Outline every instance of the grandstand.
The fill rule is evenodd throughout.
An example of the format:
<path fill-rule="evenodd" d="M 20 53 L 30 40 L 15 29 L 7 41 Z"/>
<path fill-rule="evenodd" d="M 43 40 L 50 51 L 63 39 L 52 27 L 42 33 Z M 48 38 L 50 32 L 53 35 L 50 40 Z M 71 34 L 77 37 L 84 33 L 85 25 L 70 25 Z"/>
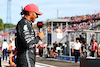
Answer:
<path fill-rule="evenodd" d="M 89 15 L 90 14 L 80 16 L 66 17 L 61 18 L 63 17 L 60 18 L 60 17 L 57 19 L 69 19 L 70 20 L 69 25 L 69 29 L 72 29 L 80 31 L 80 30 L 87 29 L 89 30 L 90 29 L 94 30 L 98 28 L 99 29 L 98 27 L 100 26 L 98 26 L 100 18 L 100 13 L 95 14 Z"/>

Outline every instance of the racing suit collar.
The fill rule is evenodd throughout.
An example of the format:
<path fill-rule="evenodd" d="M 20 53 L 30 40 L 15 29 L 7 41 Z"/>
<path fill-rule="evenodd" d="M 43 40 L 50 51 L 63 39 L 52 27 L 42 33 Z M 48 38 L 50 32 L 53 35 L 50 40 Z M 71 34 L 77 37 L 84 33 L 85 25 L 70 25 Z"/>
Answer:
<path fill-rule="evenodd" d="M 31 26 L 32 26 L 32 21 L 27 20 L 24 16 L 22 19 L 26 19 Z"/>

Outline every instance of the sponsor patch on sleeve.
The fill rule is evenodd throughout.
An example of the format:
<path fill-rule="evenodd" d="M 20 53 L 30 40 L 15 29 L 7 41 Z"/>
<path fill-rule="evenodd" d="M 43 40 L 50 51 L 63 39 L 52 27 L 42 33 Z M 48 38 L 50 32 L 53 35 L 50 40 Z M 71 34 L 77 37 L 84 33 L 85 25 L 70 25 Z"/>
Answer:
<path fill-rule="evenodd" d="M 25 30 L 28 30 L 27 24 L 26 26 L 25 24 L 23 29 Z"/>

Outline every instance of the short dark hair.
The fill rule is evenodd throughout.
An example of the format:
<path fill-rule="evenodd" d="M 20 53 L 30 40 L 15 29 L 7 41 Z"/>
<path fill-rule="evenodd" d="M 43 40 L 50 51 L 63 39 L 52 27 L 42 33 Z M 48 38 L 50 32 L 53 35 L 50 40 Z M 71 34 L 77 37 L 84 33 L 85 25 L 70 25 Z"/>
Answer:
<path fill-rule="evenodd" d="M 53 47 L 50 49 L 55 49 Z"/>
<path fill-rule="evenodd" d="M 82 35 L 79 36 L 82 37 Z"/>
<path fill-rule="evenodd" d="M 78 38 L 76 38 L 76 40 L 81 40 Z"/>
<path fill-rule="evenodd" d="M 7 41 L 5 38 L 4 41 Z"/>

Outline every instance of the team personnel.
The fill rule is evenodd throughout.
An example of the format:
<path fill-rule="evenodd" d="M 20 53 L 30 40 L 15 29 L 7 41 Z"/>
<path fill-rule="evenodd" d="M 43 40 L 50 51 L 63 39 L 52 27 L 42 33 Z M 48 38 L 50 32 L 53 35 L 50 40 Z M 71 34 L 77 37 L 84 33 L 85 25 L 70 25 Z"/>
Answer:
<path fill-rule="evenodd" d="M 91 54 L 93 58 L 94 56 L 94 54 L 97 49 L 98 45 L 95 41 L 95 39 L 93 39 L 93 42 L 91 44 Z"/>
<path fill-rule="evenodd" d="M 99 43 L 97 50 L 97 57 L 100 57 L 100 45 Z"/>
<path fill-rule="evenodd" d="M 6 39 L 4 39 L 4 41 L 2 45 L 3 57 L 3 62 L 5 59 L 6 56 L 6 62 L 7 60 L 7 53 L 6 53 L 9 47 Z"/>
<path fill-rule="evenodd" d="M 25 15 L 24 16 L 18 23 L 16 29 L 16 34 L 17 38 L 16 36 L 15 41 L 16 45 L 15 43 L 18 52 L 17 55 L 17 60 L 16 58 L 17 65 L 15 66 L 20 67 L 35 67 L 35 43 L 36 45 L 39 41 L 39 40 L 44 38 L 44 36 L 43 32 L 39 32 L 37 35 L 37 36 L 36 38 L 35 33 L 32 27 L 32 22 L 34 22 L 37 17 L 38 19 L 38 15 L 42 15 L 44 13 L 39 12 L 38 7 L 37 5 L 33 4 L 29 4 L 25 6 L 24 10 L 22 10 L 21 15 Z"/>
<path fill-rule="evenodd" d="M 75 55 L 75 64 L 77 62 L 79 55 L 80 57 L 81 49 L 81 45 L 79 41 L 79 38 L 76 38 L 76 42 L 72 45 L 72 51 Z"/>

